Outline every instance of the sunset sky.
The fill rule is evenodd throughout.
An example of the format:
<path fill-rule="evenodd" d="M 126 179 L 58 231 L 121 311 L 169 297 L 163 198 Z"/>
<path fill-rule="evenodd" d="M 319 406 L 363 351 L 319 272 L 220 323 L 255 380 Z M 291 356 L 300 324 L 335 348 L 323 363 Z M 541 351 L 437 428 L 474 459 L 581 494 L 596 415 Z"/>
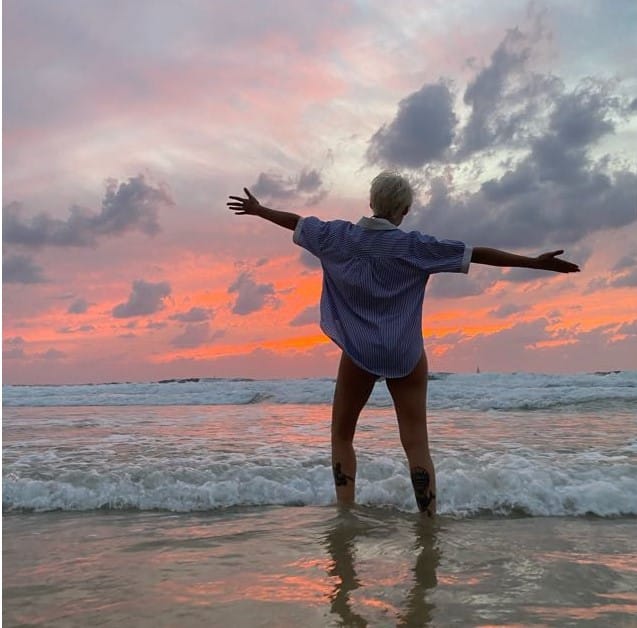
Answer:
<path fill-rule="evenodd" d="M 632 0 L 561 0 L 552 2 L 449 0 L 237 0 L 231 1 L 162 0 L 4 0 L 3 9 L 3 378 L 5 383 L 79 383 L 195 377 L 333 377 L 339 353 L 317 327 L 321 274 L 317 260 L 292 243 L 290 232 L 254 217 L 236 216 L 226 209 L 226 198 L 248 186 L 263 204 L 308 215 L 353 220 L 368 214 L 369 181 L 383 168 L 399 169 L 413 181 L 418 196 L 403 228 L 527 254 L 560 248 L 583 269 L 577 276 L 472 267 L 468 275 L 438 275 L 429 280 L 422 324 L 432 371 L 572 372 L 637 368 L 637 4 Z"/>

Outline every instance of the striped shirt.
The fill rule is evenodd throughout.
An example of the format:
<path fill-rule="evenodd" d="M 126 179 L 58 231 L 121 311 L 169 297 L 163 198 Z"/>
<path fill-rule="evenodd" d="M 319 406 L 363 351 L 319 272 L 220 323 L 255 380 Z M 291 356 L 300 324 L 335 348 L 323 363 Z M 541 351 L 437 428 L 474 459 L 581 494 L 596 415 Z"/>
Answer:
<path fill-rule="evenodd" d="M 393 378 L 406 376 L 413 370 L 423 354 L 422 309 L 426 283 L 431 274 L 441 272 L 467 272 L 471 258 L 471 248 L 460 241 L 442 240 L 414 231 L 405 233 L 387 220 L 380 218 L 363 218 L 356 224 L 344 220 L 322 221 L 314 216 L 299 219 L 293 237 L 294 242 L 319 258 L 323 269 L 323 282 L 320 306 L 320 326 L 324 333 L 331 339 L 361 368 L 380 377 Z"/>

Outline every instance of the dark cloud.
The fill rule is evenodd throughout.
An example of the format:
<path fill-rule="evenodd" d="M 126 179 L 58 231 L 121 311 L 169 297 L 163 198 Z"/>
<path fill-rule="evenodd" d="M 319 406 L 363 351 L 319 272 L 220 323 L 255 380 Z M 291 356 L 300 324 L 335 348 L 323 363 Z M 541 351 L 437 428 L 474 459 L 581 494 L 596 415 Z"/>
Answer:
<path fill-rule="evenodd" d="M 492 269 L 480 268 L 470 267 L 469 275 L 444 273 L 431 276 L 427 285 L 427 296 L 435 298 L 459 298 L 483 294 L 487 289 L 493 285 L 499 276 L 499 272 Z"/>
<path fill-rule="evenodd" d="M 34 358 L 53 361 L 59 360 L 64 358 L 68 355 L 66 353 L 56 349 L 52 348 L 44 352 L 33 354 Z"/>
<path fill-rule="evenodd" d="M 302 326 L 312 324 L 317 324 L 319 321 L 319 305 L 313 305 L 308 307 L 303 310 L 292 319 L 289 323 L 290 326 Z"/>
<path fill-rule="evenodd" d="M 193 348 L 207 344 L 219 337 L 223 335 L 223 331 L 212 332 L 209 322 L 202 322 L 198 323 L 191 323 L 187 324 L 183 332 L 171 340 L 171 345 L 181 348 Z"/>
<path fill-rule="evenodd" d="M 271 305 L 276 303 L 275 290 L 273 284 L 269 283 L 265 284 L 257 284 L 248 270 L 240 273 L 236 280 L 228 289 L 229 293 L 237 292 L 237 299 L 232 309 L 233 314 L 246 315 L 254 312 L 260 310 L 267 305 Z"/>
<path fill-rule="evenodd" d="M 95 246 L 101 237 L 122 235 L 132 231 L 139 231 L 150 236 L 159 232 L 158 211 L 161 206 L 174 204 L 167 190 L 162 186 L 154 187 L 146 183 L 143 174 L 120 184 L 114 179 L 108 179 L 100 213 L 96 213 L 77 206 L 70 207 L 68 220 L 60 220 L 43 211 L 29 219 L 24 217 L 21 205 L 13 202 L 3 209 L 3 243 L 31 247 L 54 246 Z"/>
<path fill-rule="evenodd" d="M 535 247 L 573 244 L 589 234 L 600 230 L 625 226 L 636 221 L 635 200 L 637 193 L 637 175 L 627 170 L 606 173 L 603 164 L 590 162 L 580 151 L 565 154 L 562 146 L 554 145 L 554 152 L 534 151 L 516 167 L 499 178 L 486 181 L 477 192 L 461 194 L 455 193 L 442 178 L 432 180 L 429 201 L 423 206 L 416 206 L 405 222 L 407 227 L 414 228 L 441 236 L 464 240 L 472 244 L 501 247 Z"/>
<path fill-rule="evenodd" d="M 85 313 L 89 306 L 89 302 L 82 298 L 77 298 L 70 304 L 67 310 L 67 313 L 80 314 Z"/>
<path fill-rule="evenodd" d="M 612 270 L 617 271 L 621 271 L 632 268 L 637 265 L 637 255 L 631 254 L 624 256 L 617 261 Z"/>
<path fill-rule="evenodd" d="M 47 283 L 48 280 L 44 276 L 42 268 L 33 262 L 31 258 L 27 256 L 18 254 L 8 254 L 3 256 L 2 273 L 2 277 L 3 283 L 13 283 L 30 284 Z"/>
<path fill-rule="evenodd" d="M 318 257 L 315 256 L 311 253 L 305 249 L 302 249 L 299 258 L 302 264 L 308 268 L 314 270 L 321 268 L 321 263 Z"/>
<path fill-rule="evenodd" d="M 300 174 L 297 183 L 297 189 L 299 192 L 310 193 L 315 193 L 322 185 L 322 181 L 320 173 L 314 169 L 312 170 L 303 170 Z"/>
<path fill-rule="evenodd" d="M 119 304 L 113 309 L 112 314 L 115 318 L 123 318 L 146 315 L 152 314 L 164 308 L 164 300 L 171 292 L 171 288 L 168 282 L 153 283 L 142 280 L 135 280 L 132 285 L 132 290 L 127 302 Z"/>
<path fill-rule="evenodd" d="M 461 239 L 473 244 L 500 247 L 531 247 L 572 245 L 591 233 L 610 228 L 621 228 L 636 221 L 637 175 L 635 164 L 616 166 L 610 157 L 593 157 L 593 150 L 601 140 L 615 133 L 618 122 L 635 115 L 626 99 L 614 93 L 618 83 L 587 78 L 570 87 L 557 76 L 533 73 L 530 62 L 541 42 L 549 37 L 540 16 L 536 14 L 528 33 L 516 28 L 508 31 L 485 66 L 468 85 L 463 97 L 470 113 L 453 140 L 451 120 L 455 120 L 450 97 L 443 84 L 425 87 L 401 101 L 395 121 L 377 131 L 368 147 L 370 160 L 412 168 L 427 166 L 429 197 L 423 206 L 415 203 L 403 226 L 445 237 Z M 504 154 L 501 174 L 483 182 L 479 188 L 471 191 L 459 190 L 453 186 L 454 167 L 464 167 L 480 173 L 482 166 L 475 153 L 494 149 L 514 151 Z M 418 123 L 427 103 L 436 114 L 428 117 L 426 123 Z M 429 138 L 443 136 L 448 139 L 428 144 Z M 429 123 L 441 136 L 429 134 Z M 436 159 L 443 160 L 439 167 L 429 163 Z"/>
<path fill-rule="evenodd" d="M 411 94 L 400 102 L 396 116 L 392 122 L 381 127 L 371 138 L 366 157 L 370 163 L 393 167 L 418 168 L 430 162 L 443 159 L 454 138 L 454 131 L 457 121 L 453 108 L 453 99 L 450 90 L 443 82 L 433 84 L 426 84 L 418 91 Z"/>
<path fill-rule="evenodd" d="M 527 308 L 513 304 L 503 304 L 494 309 L 489 312 L 489 315 L 498 318 L 506 318 L 513 314 L 523 311 Z"/>
<path fill-rule="evenodd" d="M 95 327 L 92 325 L 83 325 L 76 328 L 66 326 L 57 330 L 60 333 L 68 334 L 80 332 L 86 333 L 87 332 L 94 331 Z"/>
<path fill-rule="evenodd" d="M 535 116 L 544 109 L 555 91 L 562 83 L 557 77 L 539 75 L 529 71 L 527 66 L 535 45 L 545 36 L 541 22 L 537 21 L 529 34 L 517 28 L 509 30 L 492 55 L 489 64 L 483 68 L 466 88 L 463 100 L 470 109 L 469 119 L 459 135 L 456 160 L 464 159 L 477 151 L 493 148 L 501 144 L 516 143 L 532 134 L 535 124 Z"/>
<path fill-rule="evenodd" d="M 609 86 L 603 82 L 588 79 L 576 87 L 573 92 L 561 94 L 558 100 L 550 118 L 550 129 L 557 142 L 569 146 L 584 146 L 594 143 L 603 136 L 614 131 L 614 125 L 610 117 L 613 111 L 619 112 L 621 108 L 621 100 L 608 92 Z"/>
<path fill-rule="evenodd" d="M 192 307 L 189 311 L 176 314 L 170 317 L 173 320 L 189 323 L 196 323 L 210 320 L 213 316 L 213 310 L 209 308 L 196 307 Z"/>
<path fill-rule="evenodd" d="M 535 269 L 523 268 L 510 268 L 503 271 L 500 278 L 504 281 L 515 283 L 525 283 L 538 280 L 543 280 L 554 275 L 545 273 L 547 272 Z"/>
<path fill-rule="evenodd" d="M 287 177 L 274 173 L 260 173 L 256 183 L 251 186 L 250 191 L 257 197 L 263 197 L 279 201 L 292 200 L 303 202 L 307 205 L 313 204 L 324 198 L 327 192 L 323 187 L 323 182 L 320 172 L 315 169 L 308 170 L 304 169 L 295 177 Z"/>
<path fill-rule="evenodd" d="M 633 268 L 627 272 L 625 272 L 614 278 L 609 281 L 610 286 L 618 288 L 623 287 L 637 287 L 637 268 Z"/>
<path fill-rule="evenodd" d="M 617 329 L 616 333 L 620 334 L 629 335 L 637 335 L 637 319 L 630 322 L 624 323 Z"/>
<path fill-rule="evenodd" d="M 22 337 L 16 336 L 4 340 L 3 345 L 3 359 L 23 359 L 25 356 L 25 347 L 26 343 Z"/>
<path fill-rule="evenodd" d="M 31 359 L 55 361 L 67 357 L 67 354 L 59 350 L 52 348 L 40 353 L 28 353 L 25 351 L 26 343 L 24 339 L 20 336 L 9 338 L 4 340 L 3 345 L 3 359 L 14 359 L 18 360 L 25 359 Z"/>

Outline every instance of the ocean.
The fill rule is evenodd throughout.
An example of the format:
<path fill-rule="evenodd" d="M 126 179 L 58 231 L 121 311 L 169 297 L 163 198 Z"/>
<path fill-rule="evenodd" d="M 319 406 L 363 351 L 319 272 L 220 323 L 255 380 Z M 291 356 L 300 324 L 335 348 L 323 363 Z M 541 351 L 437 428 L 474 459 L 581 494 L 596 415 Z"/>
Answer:
<path fill-rule="evenodd" d="M 335 505 L 330 464 L 329 425 L 334 379 L 249 380 L 196 378 L 149 383 L 3 387 L 3 618 L 7 626 L 318 626 L 637 626 L 637 371 L 572 374 L 433 374 L 429 383 L 429 435 L 437 476 L 438 516 L 431 522 L 417 512 L 391 402 L 384 383 L 379 381 L 360 419 L 355 442 L 358 457 L 357 506 L 343 509 Z"/>

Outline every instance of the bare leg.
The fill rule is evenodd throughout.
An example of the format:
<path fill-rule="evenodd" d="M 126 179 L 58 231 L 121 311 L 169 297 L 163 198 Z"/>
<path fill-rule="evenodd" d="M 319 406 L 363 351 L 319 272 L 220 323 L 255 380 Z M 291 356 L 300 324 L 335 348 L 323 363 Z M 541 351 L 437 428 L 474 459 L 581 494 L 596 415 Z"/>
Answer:
<path fill-rule="evenodd" d="M 332 463 L 337 499 L 338 503 L 353 503 L 355 495 L 356 460 L 353 445 L 353 439 L 358 418 L 372 391 L 376 377 L 356 365 L 344 352 L 340 361 L 335 390 L 332 411 L 331 443 L 332 447 Z"/>
<path fill-rule="evenodd" d="M 387 379 L 387 385 L 393 400 L 398 420 L 401 442 L 407 456 L 414 491 L 419 510 L 433 516 L 436 510 L 436 504 L 435 471 L 429 450 L 426 415 L 427 375 L 428 373 L 426 356 L 423 351 L 423 356 L 412 372 L 404 378 Z"/>

